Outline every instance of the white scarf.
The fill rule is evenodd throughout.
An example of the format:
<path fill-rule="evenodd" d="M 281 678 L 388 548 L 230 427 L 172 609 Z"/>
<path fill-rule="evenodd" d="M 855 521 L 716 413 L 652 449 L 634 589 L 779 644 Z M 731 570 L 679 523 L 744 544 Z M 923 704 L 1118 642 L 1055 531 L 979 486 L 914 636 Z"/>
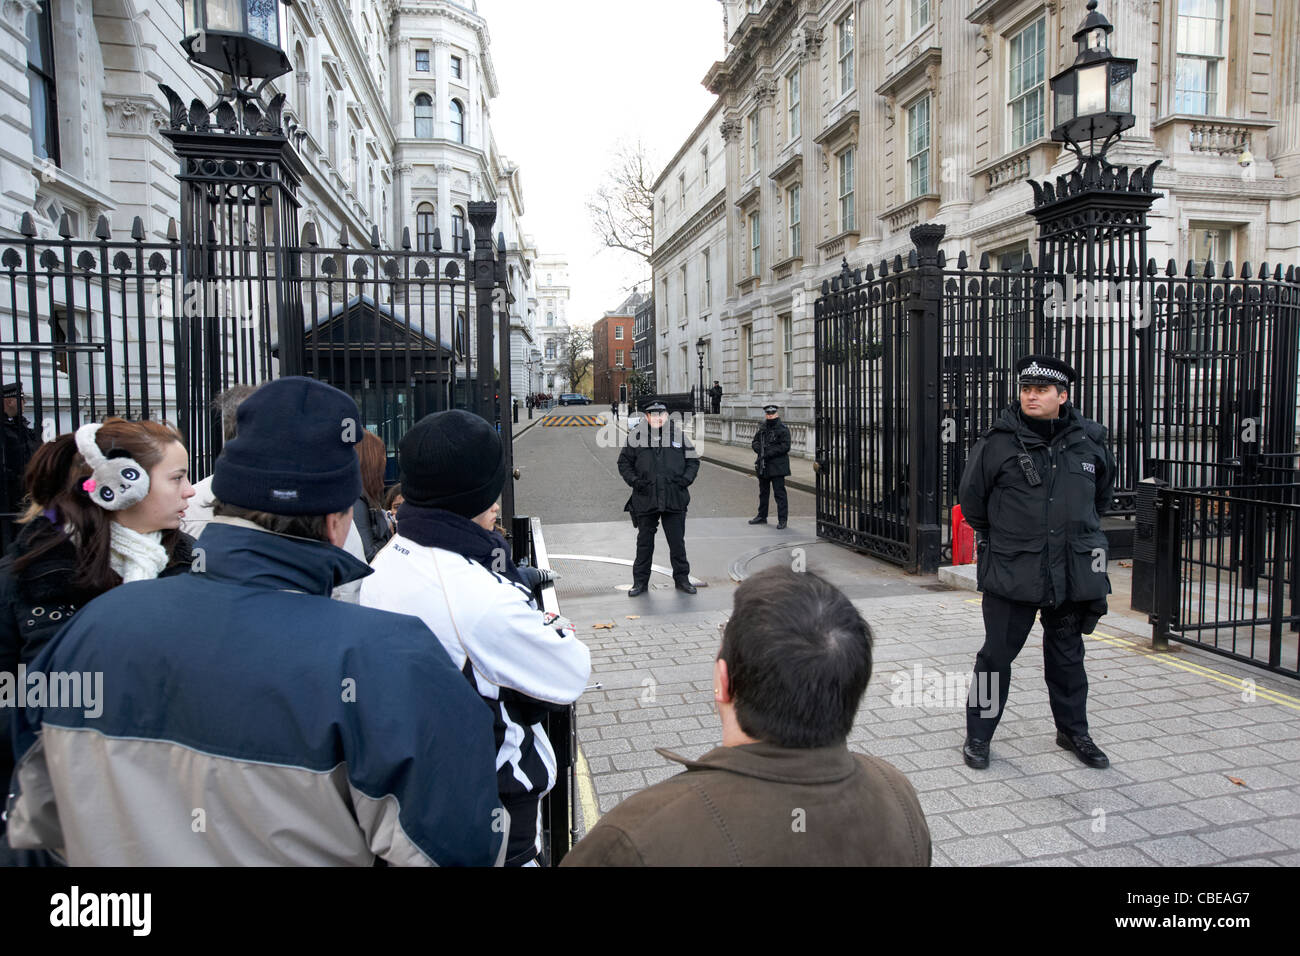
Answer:
<path fill-rule="evenodd" d="M 116 521 L 111 521 L 110 563 L 113 570 L 119 574 L 125 583 L 156 578 L 166 567 L 168 560 L 167 550 L 161 545 L 162 531 L 143 534 L 127 528 Z"/>

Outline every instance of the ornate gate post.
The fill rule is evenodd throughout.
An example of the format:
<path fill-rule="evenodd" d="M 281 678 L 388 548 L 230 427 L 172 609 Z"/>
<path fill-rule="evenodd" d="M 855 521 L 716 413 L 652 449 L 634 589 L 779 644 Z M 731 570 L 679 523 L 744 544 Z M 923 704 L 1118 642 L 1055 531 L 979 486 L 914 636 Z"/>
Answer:
<path fill-rule="evenodd" d="M 468 203 L 468 213 L 475 237 L 474 274 L 475 300 L 475 331 L 476 345 L 474 359 L 477 372 L 473 388 L 472 411 L 491 422 L 495 422 L 493 339 L 494 335 L 493 290 L 496 283 L 495 249 L 493 233 L 497 210 L 495 201 Z"/>
<path fill-rule="evenodd" d="M 941 343 L 942 271 L 938 263 L 938 245 L 946 231 L 943 225 L 927 224 L 913 227 L 909 234 L 916 249 L 917 265 L 908 302 L 909 442 L 910 449 L 909 488 L 910 532 L 918 573 L 935 574 L 940 564 L 942 537 L 939 509 L 941 438 Z"/>

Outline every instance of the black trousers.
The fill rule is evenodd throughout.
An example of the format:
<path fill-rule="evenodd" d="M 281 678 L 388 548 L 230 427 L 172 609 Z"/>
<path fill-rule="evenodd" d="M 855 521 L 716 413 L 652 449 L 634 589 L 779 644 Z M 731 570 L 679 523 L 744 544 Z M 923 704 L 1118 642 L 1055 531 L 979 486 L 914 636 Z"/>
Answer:
<path fill-rule="evenodd" d="M 665 536 L 668 543 L 674 580 L 680 582 L 689 581 L 690 566 L 686 554 L 684 538 L 686 513 L 655 512 L 640 516 L 637 520 L 638 535 L 636 555 L 633 567 L 633 583 L 644 585 L 649 583 L 657 529 L 661 519 Z"/>
<path fill-rule="evenodd" d="M 763 518 L 768 517 L 769 505 L 769 488 L 773 491 L 777 508 L 778 520 L 782 522 L 786 521 L 788 517 L 788 497 L 784 483 L 784 476 L 759 476 L 759 507 L 757 516 Z"/>
<path fill-rule="evenodd" d="M 1090 602 L 1067 602 L 1056 608 L 1041 608 L 1008 600 L 994 594 L 983 593 L 982 608 L 986 632 L 985 643 L 977 655 L 967 711 L 967 733 L 969 737 L 991 740 L 1005 707 L 1010 685 L 1011 665 L 1023 647 L 1036 618 L 1040 613 L 1044 632 L 1044 665 L 1050 705 L 1057 728 L 1073 736 L 1088 733 L 1086 706 L 1088 684 L 1084 667 L 1084 644 L 1079 622 Z"/>

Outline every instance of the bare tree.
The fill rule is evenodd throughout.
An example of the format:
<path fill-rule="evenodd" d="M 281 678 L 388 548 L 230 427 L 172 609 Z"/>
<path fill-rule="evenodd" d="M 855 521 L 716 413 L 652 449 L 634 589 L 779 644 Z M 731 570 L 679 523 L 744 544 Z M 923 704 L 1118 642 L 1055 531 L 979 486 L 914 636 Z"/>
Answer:
<path fill-rule="evenodd" d="M 557 369 L 568 382 L 570 391 L 578 392 L 582 381 L 587 375 L 594 361 L 591 329 L 575 327 L 570 329 L 558 339 L 558 362 Z"/>
<path fill-rule="evenodd" d="M 633 253 L 648 263 L 653 247 L 653 214 L 654 198 L 652 186 L 658 175 L 647 155 L 645 145 L 638 140 L 635 144 L 622 143 L 615 150 L 603 181 L 594 196 L 588 197 L 587 206 L 593 227 L 605 246 Z"/>

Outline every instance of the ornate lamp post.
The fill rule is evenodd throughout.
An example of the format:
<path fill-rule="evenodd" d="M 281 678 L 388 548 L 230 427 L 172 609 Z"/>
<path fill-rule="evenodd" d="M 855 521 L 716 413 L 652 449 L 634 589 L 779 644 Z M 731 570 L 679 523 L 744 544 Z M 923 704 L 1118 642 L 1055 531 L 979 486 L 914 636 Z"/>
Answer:
<path fill-rule="evenodd" d="M 697 338 L 696 346 L 699 366 L 699 410 L 702 412 L 706 411 L 707 407 L 705 403 L 704 382 L 704 356 L 706 343 L 704 337 Z"/>
<path fill-rule="evenodd" d="M 1081 166 L 1086 159 L 1101 158 L 1120 133 L 1134 125 L 1135 119 L 1132 109 L 1136 59 L 1114 57 L 1109 48 L 1107 38 L 1114 28 L 1097 9 L 1098 0 L 1089 0 L 1086 17 L 1073 36 L 1079 50 L 1073 64 L 1053 77 L 1050 82 L 1056 119 L 1051 138 L 1074 151 Z M 1091 151 L 1091 144 L 1100 140 L 1102 145 L 1095 152 Z"/>
<path fill-rule="evenodd" d="M 185 36 L 180 42 L 191 62 L 209 69 L 229 79 L 229 87 L 224 92 L 225 96 L 257 98 L 270 80 L 289 72 L 293 67 L 280 45 L 284 32 L 284 4 L 279 0 L 185 0 Z M 254 93 L 249 90 L 254 79 L 263 81 Z"/>

